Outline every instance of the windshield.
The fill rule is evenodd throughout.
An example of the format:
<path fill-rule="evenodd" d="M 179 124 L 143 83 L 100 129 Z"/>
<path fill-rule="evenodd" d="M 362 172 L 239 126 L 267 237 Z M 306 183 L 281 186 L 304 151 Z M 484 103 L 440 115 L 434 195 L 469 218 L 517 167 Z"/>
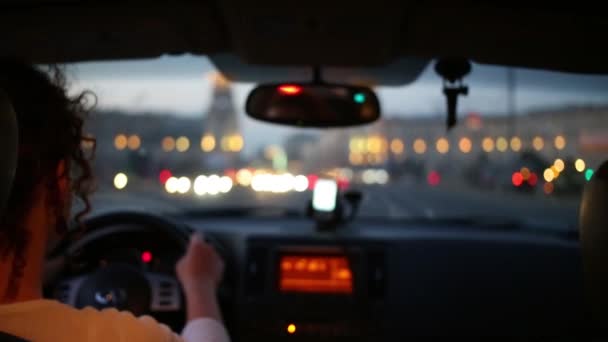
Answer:
<path fill-rule="evenodd" d="M 445 125 L 446 106 L 440 77 L 435 74 L 431 62 L 413 84 L 396 87 L 376 87 L 384 116 L 378 123 L 357 128 L 317 130 L 291 128 L 253 121 L 244 115 L 245 99 L 254 84 L 232 83 L 223 78 L 206 57 L 184 56 L 135 61 L 80 63 L 66 66 L 72 93 L 88 89 L 97 95 L 97 106 L 86 124 L 86 132 L 97 139 L 95 170 L 98 181 L 98 191 L 94 198 L 95 210 L 137 208 L 160 211 L 214 208 L 286 208 L 303 212 L 312 196 L 310 189 L 318 178 L 334 177 L 342 190 L 355 189 L 363 193 L 359 216 L 390 219 L 463 217 L 497 217 L 532 220 L 550 220 L 559 225 L 575 225 L 578 203 L 583 187 L 608 151 L 608 105 L 605 97 L 608 92 L 608 77 L 590 76 L 479 65 L 474 64 L 472 72 L 465 80 L 470 89 L 468 95 L 459 99 L 459 124 L 449 131 Z"/>

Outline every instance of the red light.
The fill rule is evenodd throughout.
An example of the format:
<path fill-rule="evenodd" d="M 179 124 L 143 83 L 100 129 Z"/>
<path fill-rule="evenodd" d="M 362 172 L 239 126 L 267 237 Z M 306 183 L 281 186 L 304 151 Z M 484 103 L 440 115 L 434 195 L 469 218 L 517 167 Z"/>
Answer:
<path fill-rule="evenodd" d="M 523 175 L 519 172 L 515 172 L 512 176 L 512 182 L 514 186 L 518 187 L 522 185 L 523 181 Z"/>
<path fill-rule="evenodd" d="M 534 186 L 536 185 L 538 181 L 538 177 L 535 173 L 531 173 L 527 181 L 530 186 Z"/>
<path fill-rule="evenodd" d="M 441 178 L 440 174 L 436 171 L 431 171 L 433 172 L 430 172 L 427 178 L 428 185 L 435 186 L 439 185 Z"/>
<path fill-rule="evenodd" d="M 278 90 L 281 94 L 286 95 L 296 95 L 300 93 L 301 93 L 302 89 L 300 86 L 294 85 L 282 85 L 278 87 Z"/>
<path fill-rule="evenodd" d="M 236 179 L 236 175 L 237 171 L 234 169 L 227 169 L 226 171 L 225 169 L 224 175 L 230 178 L 234 181 Z"/>
<path fill-rule="evenodd" d="M 308 185 L 309 190 L 314 190 L 314 188 L 318 179 L 318 176 L 314 174 L 311 174 L 307 176 L 308 180 L 309 186 Z"/>
<path fill-rule="evenodd" d="M 344 178 L 338 178 L 337 181 L 338 188 L 343 191 L 348 189 L 349 185 L 349 183 L 348 179 Z"/>
<path fill-rule="evenodd" d="M 166 169 L 162 169 L 159 175 L 159 179 L 160 183 L 164 185 L 167 181 L 168 179 L 172 177 L 172 173 L 168 170 Z"/>
<path fill-rule="evenodd" d="M 142 251 L 141 258 L 142 262 L 146 263 L 150 263 L 152 261 L 153 257 L 152 253 L 149 251 L 144 251 L 143 253 Z"/>

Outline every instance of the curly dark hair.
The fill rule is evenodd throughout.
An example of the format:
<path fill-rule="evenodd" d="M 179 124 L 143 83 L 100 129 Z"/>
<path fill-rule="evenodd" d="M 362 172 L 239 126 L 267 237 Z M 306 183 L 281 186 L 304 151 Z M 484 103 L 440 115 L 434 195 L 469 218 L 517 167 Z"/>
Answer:
<path fill-rule="evenodd" d="M 91 92 L 84 92 L 72 97 L 68 96 L 64 74 L 59 67 L 53 66 L 46 70 L 19 62 L 2 60 L 0 64 L 0 88 L 9 96 L 17 117 L 19 141 L 18 159 L 15 177 L 5 211 L 0 217 L 0 258 L 5 259 L 13 255 L 12 271 L 5 297 L 12 298 L 16 295 L 19 280 L 22 276 L 26 261 L 24 256 L 31 234 L 23 224 L 39 192 L 35 191 L 40 184 L 46 186 L 47 202 L 50 212 L 56 219 L 56 232 L 63 235 L 68 227 L 65 216 L 67 202 L 60 194 L 58 178 L 67 177 L 73 194 L 81 198 L 85 208 L 76 215 L 76 221 L 80 223 L 83 216 L 91 210 L 87 195 L 92 191 L 93 181 L 90 160 L 94 155 L 86 150 L 94 151 L 95 141 L 92 137 L 84 136 L 82 130 L 85 117 L 94 104 L 90 106 Z M 62 160 L 66 163 L 66 172 L 62 175 L 57 176 L 58 165 Z"/>

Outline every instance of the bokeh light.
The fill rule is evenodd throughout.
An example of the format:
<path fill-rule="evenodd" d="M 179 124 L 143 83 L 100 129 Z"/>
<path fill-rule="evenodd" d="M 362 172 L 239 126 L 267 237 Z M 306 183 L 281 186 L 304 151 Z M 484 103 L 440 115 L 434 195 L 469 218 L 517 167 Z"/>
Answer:
<path fill-rule="evenodd" d="M 116 174 L 113 180 L 114 187 L 119 190 L 120 190 L 124 189 L 127 185 L 128 183 L 128 179 L 127 175 L 121 172 Z"/>
<path fill-rule="evenodd" d="M 444 154 L 448 152 L 449 150 L 449 143 L 447 139 L 445 138 L 439 138 L 436 143 L 436 148 L 437 150 L 440 154 Z"/>
<path fill-rule="evenodd" d="M 123 134 L 117 134 L 114 140 L 114 145 L 117 150 L 123 150 L 127 147 L 128 141 L 127 137 Z"/>
<path fill-rule="evenodd" d="M 464 137 L 459 140 L 459 148 L 461 152 L 465 153 L 465 154 L 470 152 L 472 148 L 472 143 L 470 139 L 466 137 Z"/>
<path fill-rule="evenodd" d="M 135 134 L 133 135 L 131 135 L 128 139 L 128 147 L 129 149 L 134 151 L 140 148 L 141 144 L 141 140 L 139 136 Z"/>
<path fill-rule="evenodd" d="M 414 141 L 413 146 L 414 152 L 418 154 L 423 154 L 425 153 L 427 148 L 426 143 L 423 139 L 422 139 L 419 138 Z"/>
<path fill-rule="evenodd" d="M 560 173 L 564 170 L 565 166 L 565 164 L 563 160 L 558 158 L 554 161 L 553 165 L 558 172 Z"/>
<path fill-rule="evenodd" d="M 185 194 L 190 190 L 191 186 L 191 182 L 189 178 L 185 177 L 180 177 L 179 179 L 178 177 L 177 188 L 177 192 L 181 194 Z"/>
<path fill-rule="evenodd" d="M 178 188 L 178 182 L 179 184 L 178 178 L 174 177 L 170 177 L 166 182 L 165 185 L 165 189 L 169 194 L 173 194 L 177 192 Z"/>
<path fill-rule="evenodd" d="M 404 144 L 402 140 L 397 138 L 396 138 L 392 140 L 390 146 L 391 152 L 396 155 L 401 155 L 404 151 Z"/>
<path fill-rule="evenodd" d="M 511 150 L 515 152 L 519 152 L 521 150 L 522 146 L 522 142 L 520 138 L 518 137 L 512 137 L 510 143 Z"/>
<path fill-rule="evenodd" d="M 207 193 L 207 185 L 208 181 L 206 176 L 204 175 L 200 175 L 195 178 L 193 185 L 193 190 L 195 194 L 201 196 Z"/>
<path fill-rule="evenodd" d="M 555 177 L 555 176 L 552 170 L 548 168 L 546 169 L 545 169 L 543 173 L 543 177 L 546 182 L 552 182 Z"/>
<path fill-rule="evenodd" d="M 253 177 L 253 173 L 248 169 L 240 169 L 236 174 L 236 180 L 239 185 L 244 186 L 246 187 L 251 185 L 251 182 Z"/>
<path fill-rule="evenodd" d="M 528 180 L 528 177 L 529 179 L 531 173 L 529 169 L 526 167 L 522 167 L 520 170 L 520 172 L 522 176 L 523 180 Z"/>
<path fill-rule="evenodd" d="M 537 136 L 533 138 L 532 142 L 533 148 L 537 151 L 541 151 L 544 147 L 544 141 L 542 137 L 538 136 Z"/>
<path fill-rule="evenodd" d="M 188 138 L 184 136 L 181 136 L 176 139 L 176 150 L 179 152 L 184 152 L 188 150 L 190 146 L 190 142 Z"/>
<path fill-rule="evenodd" d="M 174 150 L 175 148 L 175 141 L 173 137 L 167 136 L 168 137 L 164 137 L 161 143 L 161 146 L 164 152 L 170 152 Z"/>
<path fill-rule="evenodd" d="M 559 150 L 563 150 L 565 148 L 566 144 L 566 140 L 564 136 L 560 135 L 557 135 L 554 140 L 554 144 L 555 148 Z"/>
<path fill-rule="evenodd" d="M 586 181 L 590 181 L 592 179 L 594 172 L 594 170 L 592 169 L 587 169 L 585 172 L 585 177 Z"/>
<path fill-rule="evenodd" d="M 543 185 L 543 190 L 545 194 L 550 195 L 554 190 L 554 184 L 550 182 L 548 182 Z"/>
<path fill-rule="evenodd" d="M 576 160 L 574 164 L 575 168 L 578 172 L 582 172 L 584 171 L 586 167 L 586 162 L 585 164 L 584 160 L 579 158 L 579 159 Z"/>
<path fill-rule="evenodd" d="M 508 148 L 508 143 L 506 138 L 502 137 L 498 137 L 496 141 L 496 149 L 501 152 L 505 152 Z"/>
<path fill-rule="evenodd" d="M 306 176 L 302 175 L 297 175 L 294 179 L 294 185 L 293 187 L 296 192 L 303 192 L 307 190 L 309 186 L 308 178 Z"/>
<path fill-rule="evenodd" d="M 487 137 L 482 140 L 482 149 L 486 152 L 488 153 L 493 151 L 495 146 L 493 138 Z"/>
<path fill-rule="evenodd" d="M 219 178 L 218 187 L 220 193 L 229 193 L 233 186 L 233 183 L 229 176 L 223 176 Z"/>
<path fill-rule="evenodd" d="M 214 150 L 216 145 L 215 137 L 212 135 L 207 135 L 209 134 L 205 135 L 201 138 L 200 146 L 202 151 L 206 152 L 210 152 Z"/>
<path fill-rule="evenodd" d="M 352 165 L 360 165 L 364 163 L 365 159 L 364 160 L 364 155 L 361 153 L 356 152 L 352 152 L 350 153 L 349 154 L 349 160 Z"/>
<path fill-rule="evenodd" d="M 512 175 L 512 184 L 517 187 L 521 186 L 522 185 L 524 180 L 523 175 L 519 172 L 514 172 Z"/>

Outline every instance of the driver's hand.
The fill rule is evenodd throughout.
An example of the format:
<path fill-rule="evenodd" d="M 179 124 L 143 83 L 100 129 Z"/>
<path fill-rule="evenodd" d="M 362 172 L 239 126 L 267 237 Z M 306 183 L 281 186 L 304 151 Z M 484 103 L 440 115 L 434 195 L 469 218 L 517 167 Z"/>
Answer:
<path fill-rule="evenodd" d="M 221 280 L 224 269 L 224 262 L 218 254 L 213 246 L 205 242 L 200 233 L 193 233 L 190 238 L 190 242 L 187 250 L 185 254 L 176 264 L 176 270 L 177 276 L 181 283 L 187 297 L 189 293 L 204 291 L 211 291 L 215 292 Z"/>

